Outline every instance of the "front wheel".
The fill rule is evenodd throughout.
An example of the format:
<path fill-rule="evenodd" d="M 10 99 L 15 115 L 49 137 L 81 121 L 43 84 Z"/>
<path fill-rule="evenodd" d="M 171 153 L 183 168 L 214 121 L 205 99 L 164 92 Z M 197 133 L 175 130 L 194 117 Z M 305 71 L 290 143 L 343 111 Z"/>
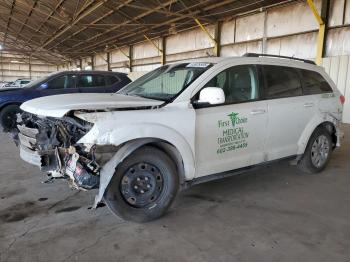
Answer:
<path fill-rule="evenodd" d="M 9 132 L 15 128 L 16 128 L 17 119 L 16 115 L 21 112 L 21 111 L 18 105 L 8 105 L 1 110 L 0 115 L 0 124 L 4 132 Z"/>
<path fill-rule="evenodd" d="M 112 212 L 123 219 L 138 222 L 147 222 L 161 217 L 167 210 L 175 197 L 179 187 L 179 180 L 174 162 L 164 152 L 154 147 L 146 146 L 137 150 L 125 159 L 117 168 L 111 181 L 106 190 L 104 197 L 104 201 Z"/>
<path fill-rule="evenodd" d="M 308 173 L 317 173 L 322 171 L 326 166 L 330 158 L 332 151 L 333 146 L 332 141 L 331 135 L 327 129 L 323 127 L 320 127 L 315 130 L 310 139 L 307 146 L 299 165 L 302 170 Z"/>

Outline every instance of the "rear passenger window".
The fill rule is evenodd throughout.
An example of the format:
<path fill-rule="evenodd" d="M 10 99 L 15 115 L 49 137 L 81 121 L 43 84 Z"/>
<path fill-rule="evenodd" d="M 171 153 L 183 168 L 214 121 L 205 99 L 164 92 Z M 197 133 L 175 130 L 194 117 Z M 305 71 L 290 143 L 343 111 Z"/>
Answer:
<path fill-rule="evenodd" d="M 114 84 L 118 82 L 120 82 L 120 81 L 117 77 L 108 75 L 106 77 L 106 85 L 109 86 Z"/>
<path fill-rule="evenodd" d="M 288 67 L 277 66 L 263 65 L 266 87 L 265 88 L 265 97 L 268 99 L 289 97 L 298 96 L 302 95 L 302 88 L 300 78 L 296 69 Z"/>
<path fill-rule="evenodd" d="M 90 75 L 86 74 L 88 75 L 80 75 L 78 83 L 78 87 L 80 88 L 89 87 L 104 87 L 105 85 L 105 77 L 102 75 Z"/>
<path fill-rule="evenodd" d="M 304 94 L 306 95 L 319 94 L 324 93 L 331 92 L 333 91 L 329 84 L 328 83 L 323 77 L 323 76 L 316 72 L 307 70 L 300 70 L 301 72 L 303 82 L 303 86 Z"/>

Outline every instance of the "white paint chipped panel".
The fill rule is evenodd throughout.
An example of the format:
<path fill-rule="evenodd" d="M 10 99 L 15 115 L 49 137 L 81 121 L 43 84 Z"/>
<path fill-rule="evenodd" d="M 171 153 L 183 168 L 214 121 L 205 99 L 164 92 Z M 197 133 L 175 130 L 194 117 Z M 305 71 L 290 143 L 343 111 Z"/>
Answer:
<path fill-rule="evenodd" d="M 273 37 L 291 34 L 313 30 L 318 29 L 318 24 L 315 19 L 309 7 L 305 1 L 297 4 L 289 5 L 285 7 L 273 9 L 268 11 L 267 22 L 267 37 Z M 320 11 L 320 0 L 314 2 Z"/>
<path fill-rule="evenodd" d="M 221 56 L 224 57 L 237 56 L 241 56 L 246 53 L 250 52 L 257 53 L 261 53 L 262 47 L 262 43 L 261 41 L 257 41 L 255 42 L 243 43 L 239 43 L 222 47 L 221 52 Z"/>
<path fill-rule="evenodd" d="M 328 33 L 326 51 L 327 56 L 350 55 L 350 28 L 346 27 L 342 28 L 338 28 L 329 30 Z"/>
<path fill-rule="evenodd" d="M 222 23 L 221 32 L 221 44 L 223 45 L 230 44 L 235 42 L 235 20 L 230 20 L 232 21 L 226 21 Z"/>
<path fill-rule="evenodd" d="M 133 59 L 139 59 L 152 57 L 157 56 L 161 55 L 160 54 L 159 50 L 152 44 L 149 42 L 145 42 L 138 44 L 133 47 Z M 160 39 L 152 39 L 153 42 L 157 47 L 161 49 L 161 43 Z"/>
<path fill-rule="evenodd" d="M 307 34 L 296 35 L 285 37 L 275 39 L 271 39 L 267 41 L 267 53 L 271 54 L 288 56 L 311 59 L 315 57 L 316 53 L 316 49 L 317 33 L 305 33 Z"/>
<path fill-rule="evenodd" d="M 166 59 L 167 61 L 168 62 L 172 62 L 177 61 L 190 59 L 195 58 L 205 57 L 212 56 L 213 54 L 213 49 L 211 48 L 207 49 L 201 50 L 186 52 L 177 54 L 167 55 Z"/>
<path fill-rule="evenodd" d="M 256 14 L 240 18 L 237 19 L 236 26 L 236 42 L 240 42 L 253 40 L 262 38 L 263 37 L 264 25 L 264 21 L 265 13 L 259 13 L 257 14 Z"/>
<path fill-rule="evenodd" d="M 145 65 L 135 66 L 133 67 L 133 71 L 138 72 L 148 72 L 153 70 L 161 66 L 161 64 L 154 64 L 150 65 Z"/>
<path fill-rule="evenodd" d="M 346 4 L 345 15 L 345 19 L 344 23 L 346 24 L 350 24 L 350 0 L 346 0 Z"/>
<path fill-rule="evenodd" d="M 344 1 L 346 0 L 332 0 L 334 1 L 330 1 L 330 8 L 329 12 L 330 12 L 329 16 L 328 25 L 331 26 L 337 26 L 342 25 L 343 15 L 344 5 Z"/>
<path fill-rule="evenodd" d="M 105 53 L 98 53 L 100 54 L 96 54 L 95 57 L 95 66 L 104 65 L 108 64 L 107 63 L 107 54 Z"/>
<path fill-rule="evenodd" d="M 129 48 L 127 47 L 125 47 L 121 49 L 123 51 L 117 50 L 115 50 L 112 52 L 110 54 L 111 63 L 114 63 L 127 61 L 130 59 L 125 55 L 129 55 Z M 122 53 L 124 52 L 125 54 Z"/>
<path fill-rule="evenodd" d="M 168 37 L 166 42 L 167 46 L 167 54 L 173 54 L 191 51 L 201 49 L 209 48 L 214 46 L 212 41 L 200 28 L 188 31 L 187 31 Z M 206 26 L 209 33 L 213 36 L 214 34 L 214 26 Z"/>

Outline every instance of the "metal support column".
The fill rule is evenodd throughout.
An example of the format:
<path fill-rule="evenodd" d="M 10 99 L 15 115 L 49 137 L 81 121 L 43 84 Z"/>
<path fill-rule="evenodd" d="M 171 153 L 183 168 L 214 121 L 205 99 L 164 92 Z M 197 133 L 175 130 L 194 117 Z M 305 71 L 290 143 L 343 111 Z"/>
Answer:
<path fill-rule="evenodd" d="M 92 54 L 91 59 L 91 70 L 94 70 L 95 67 L 94 62 L 94 57 Z"/>
<path fill-rule="evenodd" d="M 314 0 L 307 0 L 307 2 L 313 14 L 319 25 L 319 29 L 317 41 L 317 48 L 316 57 L 315 61 L 317 65 L 321 65 L 322 61 L 322 57 L 324 56 L 325 50 L 324 48 L 326 44 L 326 33 L 329 8 L 329 0 L 322 0 L 321 15 L 319 14 L 317 9 L 313 1 Z"/>
<path fill-rule="evenodd" d="M 106 56 L 107 54 L 107 70 L 109 71 L 113 71 L 111 70 L 110 57 L 110 52 L 107 52 Z"/>
<path fill-rule="evenodd" d="M 221 29 L 222 23 L 218 21 L 219 22 L 216 22 L 214 30 L 214 37 L 216 45 L 215 43 L 214 48 L 214 55 L 218 57 L 220 56 L 221 52 L 221 46 L 220 42 L 221 38 Z"/>
<path fill-rule="evenodd" d="M 163 37 L 161 39 L 162 46 L 161 59 L 161 63 L 162 65 L 166 64 L 166 39 L 167 38 Z"/>
<path fill-rule="evenodd" d="M 133 47 L 131 44 L 129 47 L 129 56 L 128 54 L 129 62 L 129 72 L 130 72 L 134 71 L 132 70 L 133 64 L 132 66 L 133 51 Z"/>
<path fill-rule="evenodd" d="M 262 48 L 262 53 L 265 54 L 267 53 L 267 18 L 268 14 L 266 9 L 264 12 L 264 26 L 263 31 Z"/>
<path fill-rule="evenodd" d="M 31 60 L 31 54 L 29 57 L 29 78 L 32 79 L 32 73 Z"/>
<path fill-rule="evenodd" d="M 0 52 L 0 56 L 1 70 L 1 80 L 4 81 L 4 77 L 3 66 L 3 53 L 1 49 Z"/>

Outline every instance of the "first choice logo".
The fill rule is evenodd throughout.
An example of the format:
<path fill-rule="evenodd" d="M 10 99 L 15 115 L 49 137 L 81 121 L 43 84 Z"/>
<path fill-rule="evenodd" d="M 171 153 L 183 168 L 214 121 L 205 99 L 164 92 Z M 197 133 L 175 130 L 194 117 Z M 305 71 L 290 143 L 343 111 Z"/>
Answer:
<path fill-rule="evenodd" d="M 217 149 L 217 154 L 227 153 L 228 152 L 246 148 L 248 147 L 248 140 L 249 132 L 245 129 L 244 124 L 248 123 L 248 117 L 239 117 L 239 113 L 231 112 L 228 116 L 230 120 L 218 120 L 218 126 L 221 133 L 217 139 L 218 148 Z"/>
<path fill-rule="evenodd" d="M 219 120 L 218 123 L 219 128 L 226 128 L 230 126 L 230 123 L 234 128 L 237 125 L 243 124 L 248 122 L 248 119 L 245 117 L 238 117 L 239 113 L 232 112 L 227 116 L 231 119 L 227 121 Z"/>

